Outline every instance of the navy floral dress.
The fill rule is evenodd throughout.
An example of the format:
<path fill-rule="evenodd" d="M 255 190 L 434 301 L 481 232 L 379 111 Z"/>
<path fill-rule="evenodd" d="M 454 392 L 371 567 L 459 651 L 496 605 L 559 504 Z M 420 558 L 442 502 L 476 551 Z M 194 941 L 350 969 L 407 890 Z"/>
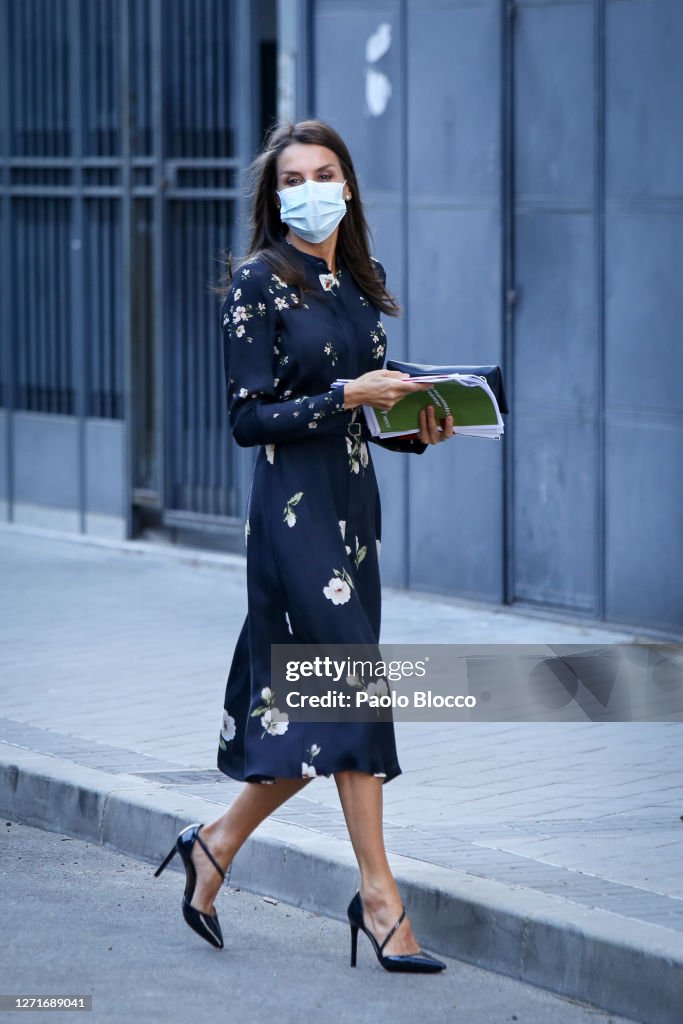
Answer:
<path fill-rule="evenodd" d="M 376 308 L 358 287 L 343 263 L 334 277 L 323 259 L 297 251 L 312 289 L 301 297 L 258 256 L 242 264 L 220 309 L 229 414 L 233 436 L 240 446 L 258 446 L 248 501 L 246 525 L 248 612 L 237 642 L 227 681 L 217 763 L 221 771 L 238 780 L 268 782 L 280 777 L 311 777 L 358 769 L 388 781 L 401 773 L 396 751 L 393 721 L 291 723 L 269 674 L 271 643 L 377 644 L 379 640 L 381 607 L 380 573 L 381 508 L 362 408 L 343 410 L 343 388 L 331 386 L 335 378 L 352 378 L 383 366 L 387 339 Z M 426 446 L 414 438 L 377 442 L 395 450 L 423 452 Z M 381 264 L 374 263 L 381 281 L 386 278 Z"/>

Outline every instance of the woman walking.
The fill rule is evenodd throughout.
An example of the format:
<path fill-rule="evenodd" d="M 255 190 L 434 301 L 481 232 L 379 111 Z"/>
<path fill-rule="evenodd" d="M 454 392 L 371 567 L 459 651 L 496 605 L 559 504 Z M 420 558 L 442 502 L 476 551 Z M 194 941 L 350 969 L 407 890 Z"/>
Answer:
<path fill-rule="evenodd" d="M 386 857 L 382 826 L 382 786 L 400 774 L 392 722 L 290 723 L 270 674 L 271 643 L 378 644 L 380 628 L 380 503 L 362 404 L 389 410 L 402 396 L 429 385 L 403 380 L 403 373 L 382 369 L 387 345 L 379 314 L 398 315 L 398 306 L 386 288 L 384 268 L 370 256 L 368 231 L 352 161 L 345 143 L 331 127 L 315 120 L 274 129 L 256 162 L 250 252 L 233 277 L 221 309 L 229 419 L 233 436 L 240 446 L 258 446 L 246 519 L 248 613 L 237 642 L 227 682 L 217 767 L 246 785 L 228 810 L 213 823 L 185 828 L 156 875 L 178 851 L 187 870 L 183 911 L 186 923 L 215 946 L 224 946 L 214 901 L 226 871 L 244 841 L 269 814 L 319 775 L 334 776 L 360 873 L 360 885 L 348 908 L 354 967 L 359 929 L 367 935 L 383 968 L 393 971 L 434 972 L 446 966 L 419 948 Z M 450 418 L 440 432 L 431 406 L 421 416 L 419 436 L 376 442 L 395 450 L 418 453 L 454 435 Z"/>

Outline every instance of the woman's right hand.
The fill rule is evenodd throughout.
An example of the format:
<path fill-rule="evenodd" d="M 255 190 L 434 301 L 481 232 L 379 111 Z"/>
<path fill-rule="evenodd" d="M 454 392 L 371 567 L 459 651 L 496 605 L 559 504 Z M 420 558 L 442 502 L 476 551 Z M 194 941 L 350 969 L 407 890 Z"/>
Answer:
<path fill-rule="evenodd" d="M 382 369 L 367 372 L 344 385 L 344 408 L 348 409 L 363 405 L 369 405 L 387 412 L 401 399 L 411 392 L 428 390 L 432 385 L 428 382 L 405 380 L 406 374 L 401 371 Z"/>

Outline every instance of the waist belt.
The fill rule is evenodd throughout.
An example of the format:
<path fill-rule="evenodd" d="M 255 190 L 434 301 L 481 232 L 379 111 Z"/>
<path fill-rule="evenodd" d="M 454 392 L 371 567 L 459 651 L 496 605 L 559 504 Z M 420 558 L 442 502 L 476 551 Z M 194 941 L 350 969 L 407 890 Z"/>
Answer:
<path fill-rule="evenodd" d="M 364 439 L 370 438 L 371 434 L 362 411 L 356 410 L 356 419 L 352 423 L 353 409 L 349 409 L 333 413 L 319 420 L 315 433 L 319 435 L 347 435 Z"/>

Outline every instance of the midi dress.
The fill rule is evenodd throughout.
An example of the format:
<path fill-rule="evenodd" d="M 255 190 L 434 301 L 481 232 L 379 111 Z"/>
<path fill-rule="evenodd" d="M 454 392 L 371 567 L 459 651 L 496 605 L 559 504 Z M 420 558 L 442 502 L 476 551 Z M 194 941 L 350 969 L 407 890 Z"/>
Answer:
<path fill-rule="evenodd" d="M 314 778 L 345 770 L 365 771 L 387 782 L 400 774 L 392 716 L 381 721 L 291 721 L 271 677 L 270 644 L 378 644 L 381 618 L 379 559 L 381 540 L 381 507 L 369 440 L 396 451 L 422 453 L 427 446 L 417 439 L 372 439 L 361 408 L 343 409 L 343 388 L 332 384 L 338 378 L 350 379 L 383 366 L 387 341 L 377 308 L 362 291 L 341 259 L 335 276 L 322 258 L 298 251 L 284 241 L 291 259 L 299 260 L 311 291 L 295 289 L 275 274 L 263 254 L 246 261 L 235 274 L 220 311 L 230 428 L 237 445 L 257 448 L 245 515 L 247 614 L 237 640 L 225 688 L 224 709 L 216 762 L 220 771 L 237 780 L 268 783 L 282 777 Z M 384 267 L 372 260 L 380 280 L 385 281 Z"/>

